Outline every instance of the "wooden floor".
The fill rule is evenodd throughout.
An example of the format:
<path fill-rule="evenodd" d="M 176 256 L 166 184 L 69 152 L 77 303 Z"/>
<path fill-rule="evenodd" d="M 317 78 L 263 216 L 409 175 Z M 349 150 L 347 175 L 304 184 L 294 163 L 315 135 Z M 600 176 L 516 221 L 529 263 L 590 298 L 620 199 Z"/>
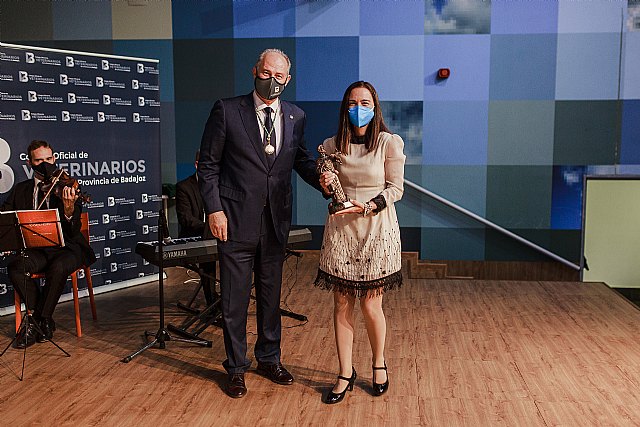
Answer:
<path fill-rule="evenodd" d="M 84 336 L 78 340 L 74 334 L 71 303 L 61 303 L 56 312 L 56 341 L 73 355 L 67 359 L 50 343 L 37 344 L 27 350 L 25 381 L 18 381 L 23 351 L 11 349 L 0 359 L 0 421 L 2 425 L 153 426 L 395 425 L 460 426 L 613 426 L 640 425 L 640 310 L 602 284 L 543 282 L 406 280 L 403 288 L 384 297 L 388 329 L 386 356 L 391 384 L 389 393 L 381 397 L 370 396 L 371 356 L 362 318 L 358 311 L 354 363 L 359 375 L 355 388 L 340 405 L 323 405 L 321 397 L 332 386 L 337 370 L 333 337 L 331 295 L 312 286 L 318 256 L 310 252 L 297 264 L 288 260 L 283 296 L 290 310 L 308 316 L 307 324 L 283 316 L 283 361 L 297 379 L 293 386 L 278 386 L 251 371 L 247 374 L 248 395 L 242 399 L 229 399 L 221 389 L 226 377 L 220 363 L 224 357 L 221 329 L 210 327 L 201 335 L 214 341 L 212 350 L 169 341 L 166 349 L 150 349 L 126 365 L 119 360 L 142 345 L 142 331 L 159 329 L 157 282 L 97 296 L 99 322 L 92 323 L 87 301 L 83 300 Z M 178 298 L 185 302 L 193 288 L 184 269 L 167 269 L 166 292 L 167 320 L 179 323 L 185 316 L 174 307 Z M 13 315 L 0 318 L 1 348 L 8 344 L 14 323 Z M 255 331 L 255 305 L 251 304 L 249 331 Z M 250 348 L 256 335 L 249 335 Z"/>

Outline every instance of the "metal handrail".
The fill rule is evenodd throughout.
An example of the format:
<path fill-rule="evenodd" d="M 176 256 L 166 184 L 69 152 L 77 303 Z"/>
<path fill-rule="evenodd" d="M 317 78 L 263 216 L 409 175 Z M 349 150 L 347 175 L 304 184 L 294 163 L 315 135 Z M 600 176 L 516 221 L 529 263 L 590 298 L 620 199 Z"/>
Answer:
<path fill-rule="evenodd" d="M 580 266 L 522 237 L 486 219 L 450 201 L 404 178 L 404 183 L 409 187 L 436 200 L 441 203 L 454 209 L 475 220 L 504 234 L 549 257 L 576 270 L 581 270 Z"/>

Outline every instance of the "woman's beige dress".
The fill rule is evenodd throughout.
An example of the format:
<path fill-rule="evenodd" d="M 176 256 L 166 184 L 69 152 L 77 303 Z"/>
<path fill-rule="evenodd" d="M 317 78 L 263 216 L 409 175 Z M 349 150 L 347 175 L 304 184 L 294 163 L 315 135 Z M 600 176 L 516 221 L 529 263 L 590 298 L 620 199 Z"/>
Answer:
<path fill-rule="evenodd" d="M 375 151 L 368 152 L 363 144 L 349 144 L 349 153 L 340 155 L 342 163 L 335 168 L 340 172 L 338 176 L 347 197 L 364 203 L 379 195 L 383 195 L 387 206 L 378 213 L 364 217 L 360 214 L 329 215 L 326 221 L 320 258 L 318 275 L 314 284 L 325 289 L 336 290 L 348 295 L 360 297 L 380 294 L 402 285 L 400 232 L 394 203 L 402 198 L 405 156 L 403 152 L 404 142 L 400 136 L 383 132 L 379 136 L 379 145 Z M 328 155 L 336 152 L 335 138 L 329 138 L 322 143 Z"/>

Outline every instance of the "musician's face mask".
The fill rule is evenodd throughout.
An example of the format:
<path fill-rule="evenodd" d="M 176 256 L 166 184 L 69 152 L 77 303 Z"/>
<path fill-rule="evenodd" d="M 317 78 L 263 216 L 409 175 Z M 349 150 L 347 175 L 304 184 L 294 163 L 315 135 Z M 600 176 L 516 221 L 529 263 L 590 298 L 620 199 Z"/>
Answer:
<path fill-rule="evenodd" d="M 36 165 L 32 165 L 33 170 L 41 176 L 46 180 L 47 179 L 53 175 L 53 172 L 57 170 L 57 168 L 55 164 L 49 163 L 47 161 L 43 161 Z"/>

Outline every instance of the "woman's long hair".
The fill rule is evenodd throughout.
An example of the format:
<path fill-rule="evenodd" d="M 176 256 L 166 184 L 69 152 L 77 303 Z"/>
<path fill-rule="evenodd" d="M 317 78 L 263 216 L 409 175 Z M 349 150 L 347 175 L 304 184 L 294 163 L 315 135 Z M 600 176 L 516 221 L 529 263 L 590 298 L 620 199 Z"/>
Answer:
<path fill-rule="evenodd" d="M 336 147 L 342 153 L 347 154 L 349 149 L 349 143 L 354 135 L 353 126 L 350 121 L 349 116 L 349 98 L 352 90 L 356 88 L 365 88 L 371 93 L 374 105 L 374 115 L 372 119 L 369 123 L 365 135 L 365 146 L 368 152 L 374 151 L 378 145 L 378 137 L 380 132 L 389 132 L 384 122 L 382 111 L 377 93 L 374 87 L 368 82 L 362 81 L 358 81 L 351 84 L 346 90 L 341 103 L 338 130 L 336 137 Z"/>

